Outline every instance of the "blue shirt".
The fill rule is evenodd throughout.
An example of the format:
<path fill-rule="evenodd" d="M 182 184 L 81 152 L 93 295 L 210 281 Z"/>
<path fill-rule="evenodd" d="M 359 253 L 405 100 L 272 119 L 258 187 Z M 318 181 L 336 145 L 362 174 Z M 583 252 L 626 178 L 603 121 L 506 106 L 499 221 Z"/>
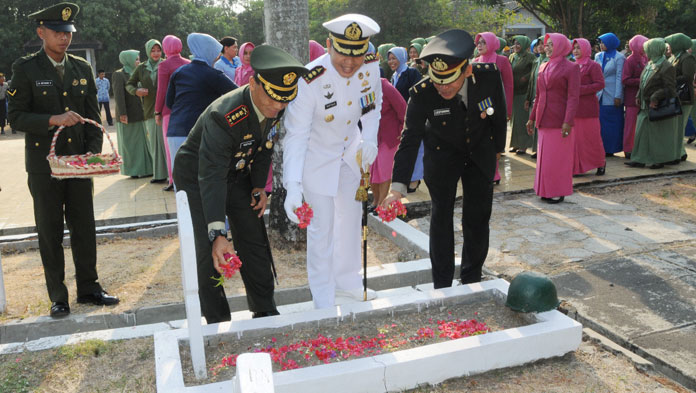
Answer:
<path fill-rule="evenodd" d="M 194 60 L 190 63 L 179 67 L 170 78 L 165 103 L 171 109 L 171 113 L 167 133 L 167 137 L 186 137 L 202 112 L 216 99 L 237 87 L 222 71 L 214 69 L 201 60 Z"/>
<path fill-rule="evenodd" d="M 97 96 L 98 102 L 109 102 L 109 97 L 110 81 L 106 78 L 102 79 L 98 77 L 96 78 Z"/>
<path fill-rule="evenodd" d="M 233 82 L 235 78 L 236 69 L 242 65 L 240 60 L 238 56 L 235 57 L 231 63 L 225 56 L 221 56 L 219 60 L 214 64 L 214 68 L 218 70 L 223 71 Z"/>

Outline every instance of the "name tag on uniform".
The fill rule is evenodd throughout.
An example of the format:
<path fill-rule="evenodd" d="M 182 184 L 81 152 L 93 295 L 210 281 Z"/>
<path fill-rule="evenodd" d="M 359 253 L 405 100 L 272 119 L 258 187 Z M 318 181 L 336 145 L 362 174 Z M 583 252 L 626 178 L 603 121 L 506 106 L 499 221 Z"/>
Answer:
<path fill-rule="evenodd" d="M 333 107 L 337 106 L 337 102 L 336 101 L 332 101 L 334 102 L 331 102 L 325 105 L 325 110 L 327 110 Z"/>
<path fill-rule="evenodd" d="M 51 80 L 36 80 L 35 83 L 37 87 L 48 87 L 53 86 L 53 81 Z"/>
<path fill-rule="evenodd" d="M 434 112 L 434 116 L 442 116 L 449 115 L 451 114 L 450 109 L 451 108 L 443 108 L 441 109 L 435 109 Z"/>
<path fill-rule="evenodd" d="M 239 149 L 242 150 L 249 147 L 253 146 L 253 145 L 255 141 L 253 139 L 251 140 L 245 141 L 241 143 L 240 142 Z"/>

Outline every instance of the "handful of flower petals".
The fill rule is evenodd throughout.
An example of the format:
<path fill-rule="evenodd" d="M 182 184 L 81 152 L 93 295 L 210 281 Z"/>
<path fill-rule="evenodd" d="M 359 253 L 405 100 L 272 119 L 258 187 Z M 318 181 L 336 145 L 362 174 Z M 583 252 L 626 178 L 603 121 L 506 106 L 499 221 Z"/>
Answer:
<path fill-rule="evenodd" d="M 378 214 L 380 219 L 384 222 L 390 222 L 394 220 L 398 216 L 405 217 L 407 213 L 407 210 L 403 204 L 398 200 L 396 200 L 389 204 L 389 205 L 386 209 L 380 205 L 375 210 Z"/>
<path fill-rule="evenodd" d="M 307 228 L 309 226 L 310 222 L 313 217 L 313 211 L 307 202 L 303 202 L 303 203 L 299 208 L 295 209 L 295 213 L 300 221 L 298 225 L 301 229 Z"/>
<path fill-rule="evenodd" d="M 220 265 L 223 270 L 223 274 L 219 277 L 211 277 L 216 283 L 215 287 L 221 286 L 224 284 L 225 280 L 230 278 L 236 274 L 236 272 L 240 270 L 242 263 L 239 257 L 235 254 L 225 253 L 224 256 L 226 263 Z"/>

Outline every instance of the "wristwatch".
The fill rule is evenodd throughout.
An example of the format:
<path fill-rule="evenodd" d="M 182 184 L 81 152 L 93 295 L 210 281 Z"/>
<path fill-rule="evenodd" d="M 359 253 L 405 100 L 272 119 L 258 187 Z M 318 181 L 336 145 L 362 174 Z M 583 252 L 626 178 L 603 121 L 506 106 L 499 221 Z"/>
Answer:
<path fill-rule="evenodd" d="M 227 231 L 224 229 L 216 229 L 215 230 L 211 230 L 208 234 L 209 240 L 211 243 L 215 241 L 218 236 L 222 236 L 227 239 Z"/>

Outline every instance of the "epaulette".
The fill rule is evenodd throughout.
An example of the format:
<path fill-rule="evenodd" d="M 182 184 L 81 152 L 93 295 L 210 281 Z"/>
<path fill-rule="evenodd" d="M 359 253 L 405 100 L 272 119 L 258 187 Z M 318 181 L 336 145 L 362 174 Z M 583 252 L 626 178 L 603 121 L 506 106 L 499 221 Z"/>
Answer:
<path fill-rule="evenodd" d="M 35 58 L 38 53 L 39 52 L 36 52 L 23 57 L 18 58 L 15 62 L 15 63 L 20 64 L 24 63 Z"/>
<path fill-rule="evenodd" d="M 90 64 L 85 58 L 68 53 L 67 54 L 71 60 L 74 60 L 79 62 L 83 62 L 87 64 Z"/>
<path fill-rule="evenodd" d="M 498 69 L 497 65 L 494 63 L 472 63 L 473 70 L 480 72 L 493 71 L 497 71 Z"/>
<path fill-rule="evenodd" d="M 378 59 L 374 54 L 370 53 L 369 53 L 365 55 L 365 58 L 364 63 L 366 64 L 378 61 Z"/>
<path fill-rule="evenodd" d="M 326 68 L 322 66 L 317 66 L 313 68 L 303 77 L 303 78 L 308 85 L 310 83 L 325 72 Z"/>
<path fill-rule="evenodd" d="M 246 105 L 242 104 L 225 115 L 225 118 L 230 126 L 230 128 L 234 126 L 244 119 L 249 116 L 249 110 Z"/>
<path fill-rule="evenodd" d="M 426 76 L 418 82 L 409 89 L 409 91 L 413 94 L 417 94 L 424 89 L 430 85 L 432 85 L 432 81 L 429 76 Z"/>

